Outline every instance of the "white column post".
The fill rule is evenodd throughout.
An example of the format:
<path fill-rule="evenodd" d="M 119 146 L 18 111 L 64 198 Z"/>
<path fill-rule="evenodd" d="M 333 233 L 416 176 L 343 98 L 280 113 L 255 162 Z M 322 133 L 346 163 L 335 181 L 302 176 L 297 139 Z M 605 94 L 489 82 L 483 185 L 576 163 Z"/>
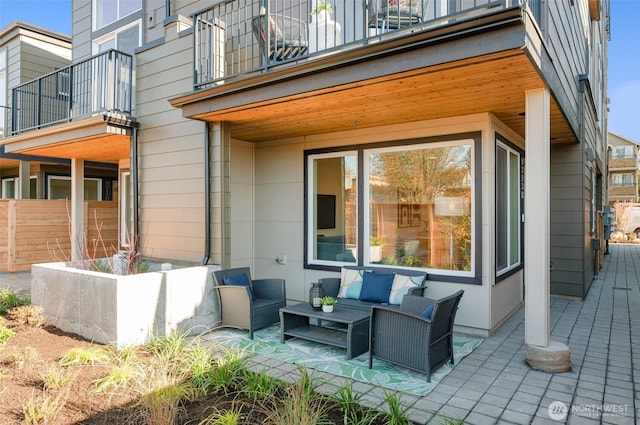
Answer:
<path fill-rule="evenodd" d="M 76 261 L 84 260 L 84 241 L 85 237 L 84 232 L 84 160 L 80 159 L 71 159 L 71 198 L 70 202 L 71 206 L 71 260 Z"/>
<path fill-rule="evenodd" d="M 525 156 L 525 222 L 524 226 L 525 237 L 525 343 L 545 347 L 549 345 L 550 336 L 550 280 L 549 263 L 550 231 L 549 226 L 550 212 L 550 96 L 546 89 L 526 91 Z"/>
<path fill-rule="evenodd" d="M 19 160 L 19 191 L 16 197 L 22 199 L 30 199 L 30 161 Z"/>
<path fill-rule="evenodd" d="M 524 269 L 525 291 L 525 337 L 527 362 L 534 368 L 550 372 L 565 372 L 571 367 L 568 346 L 550 340 L 550 173 L 550 92 L 544 88 L 526 91 L 525 152 L 526 157 L 524 182 L 525 192 L 525 223 L 524 227 L 525 235 Z"/>

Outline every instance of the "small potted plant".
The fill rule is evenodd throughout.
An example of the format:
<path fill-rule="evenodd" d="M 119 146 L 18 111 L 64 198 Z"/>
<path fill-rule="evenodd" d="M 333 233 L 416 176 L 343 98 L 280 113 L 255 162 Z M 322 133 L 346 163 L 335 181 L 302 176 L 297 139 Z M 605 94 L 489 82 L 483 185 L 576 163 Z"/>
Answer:
<path fill-rule="evenodd" d="M 337 301 L 334 297 L 330 296 L 323 296 L 325 297 L 321 298 L 320 303 L 321 303 L 323 312 L 329 313 L 333 311 L 334 306 L 337 302 Z"/>
<path fill-rule="evenodd" d="M 328 18 L 333 12 L 332 6 L 330 2 L 325 0 L 319 0 L 316 5 L 311 12 L 311 16 L 318 16 L 322 20 L 327 20 Z"/>

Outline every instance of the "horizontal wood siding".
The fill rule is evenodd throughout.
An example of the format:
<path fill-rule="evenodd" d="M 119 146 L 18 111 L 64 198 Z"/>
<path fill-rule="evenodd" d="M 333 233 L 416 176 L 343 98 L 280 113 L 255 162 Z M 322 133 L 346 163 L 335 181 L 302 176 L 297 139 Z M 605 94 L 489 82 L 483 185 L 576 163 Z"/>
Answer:
<path fill-rule="evenodd" d="M 73 45 L 73 61 L 75 62 L 89 58 L 92 54 L 92 32 L 92 0 L 72 0 L 72 23 Z"/>
<path fill-rule="evenodd" d="M 582 160 L 582 147 L 579 143 L 569 145 L 551 145 L 551 192 L 550 231 L 551 293 L 573 296 L 582 296 L 584 261 L 583 255 L 584 241 L 584 230 L 589 223 L 585 223 L 584 209 L 585 191 L 584 174 Z"/>
<path fill-rule="evenodd" d="M 70 255 L 69 208 L 66 201 L 25 199 L 17 200 L 0 200 L 0 271 L 12 272 L 30 270 L 32 264 L 53 261 L 67 261 Z M 85 219 L 87 236 L 85 246 L 89 248 L 93 246 L 105 246 L 106 250 L 101 248 L 97 251 L 87 249 L 87 255 L 94 257 L 103 257 L 112 255 L 117 252 L 118 240 L 118 211 L 116 202 L 96 202 L 85 202 Z M 100 238 L 96 226 L 101 226 Z"/>
<path fill-rule="evenodd" d="M 565 108 L 563 112 L 571 124 L 579 143 L 572 145 L 552 145 L 551 158 L 551 236 L 550 251 L 552 264 L 551 275 L 551 293 L 581 297 L 585 295 L 596 272 L 599 252 L 593 249 L 591 240 L 600 233 L 592 231 L 592 198 L 596 198 L 596 210 L 602 209 L 607 197 L 606 178 L 600 177 L 606 173 L 605 124 L 602 107 L 606 90 L 603 80 L 606 76 L 606 19 L 591 22 L 587 1 L 545 1 L 546 9 L 544 24 L 545 44 L 553 65 L 553 75 L 547 75 L 548 80 L 555 81 L 553 94 Z M 593 195 L 593 178 L 599 186 Z M 580 82 L 584 75 L 589 80 Z"/>
<path fill-rule="evenodd" d="M 98 257 L 108 257 L 118 252 L 119 229 L 118 214 L 118 206 L 117 202 L 105 201 L 89 201 L 85 203 L 85 231 L 87 243 L 87 255 L 93 258 Z M 95 255 L 91 254 L 95 252 Z"/>
<path fill-rule="evenodd" d="M 8 221 L 9 203 L 10 201 L 6 200 L 0 200 L 0 271 L 8 270 L 8 255 L 9 245 L 8 247 L 9 233 Z"/>
<path fill-rule="evenodd" d="M 166 26 L 164 43 L 141 51 L 137 55 L 136 114 L 141 124 L 139 135 L 139 161 L 140 239 L 142 253 L 148 256 L 189 261 L 199 261 L 204 254 L 205 206 L 204 184 L 205 172 L 204 158 L 205 128 L 204 123 L 183 118 L 180 109 L 171 107 L 167 98 L 191 91 L 193 82 L 192 63 L 192 33 L 179 36 L 176 25 Z M 177 2 L 175 8 L 185 3 Z"/>
<path fill-rule="evenodd" d="M 579 98 L 578 75 L 586 72 L 585 31 L 583 27 L 583 20 L 580 1 L 573 5 L 569 2 L 563 1 L 546 2 L 548 9 L 546 24 L 546 44 L 549 54 L 554 65 L 554 70 L 559 81 L 554 96 L 568 100 L 560 103 L 571 109 L 563 111 L 572 123 L 574 131 L 578 132 L 579 124 Z"/>

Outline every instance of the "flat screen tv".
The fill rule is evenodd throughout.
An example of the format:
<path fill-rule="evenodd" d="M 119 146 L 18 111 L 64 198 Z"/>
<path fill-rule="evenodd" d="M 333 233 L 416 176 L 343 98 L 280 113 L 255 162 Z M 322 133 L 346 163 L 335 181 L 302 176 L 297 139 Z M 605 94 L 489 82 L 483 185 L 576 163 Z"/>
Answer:
<path fill-rule="evenodd" d="M 332 195 L 318 194 L 316 203 L 317 209 L 317 229 L 332 229 L 336 227 L 336 196 Z"/>

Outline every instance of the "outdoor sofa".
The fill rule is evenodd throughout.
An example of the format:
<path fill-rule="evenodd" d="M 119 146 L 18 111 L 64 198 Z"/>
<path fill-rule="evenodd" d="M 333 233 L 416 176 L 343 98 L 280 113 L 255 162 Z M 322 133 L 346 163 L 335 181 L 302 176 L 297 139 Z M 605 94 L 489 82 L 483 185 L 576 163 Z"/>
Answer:
<path fill-rule="evenodd" d="M 339 306 L 344 306 L 357 309 L 368 310 L 375 305 L 388 305 L 392 308 L 399 308 L 402 298 L 406 294 L 410 294 L 422 296 L 426 286 L 427 272 L 386 267 L 366 266 L 342 266 L 341 277 L 332 277 L 322 278 L 318 280 L 324 291 L 325 295 L 337 298 Z"/>

